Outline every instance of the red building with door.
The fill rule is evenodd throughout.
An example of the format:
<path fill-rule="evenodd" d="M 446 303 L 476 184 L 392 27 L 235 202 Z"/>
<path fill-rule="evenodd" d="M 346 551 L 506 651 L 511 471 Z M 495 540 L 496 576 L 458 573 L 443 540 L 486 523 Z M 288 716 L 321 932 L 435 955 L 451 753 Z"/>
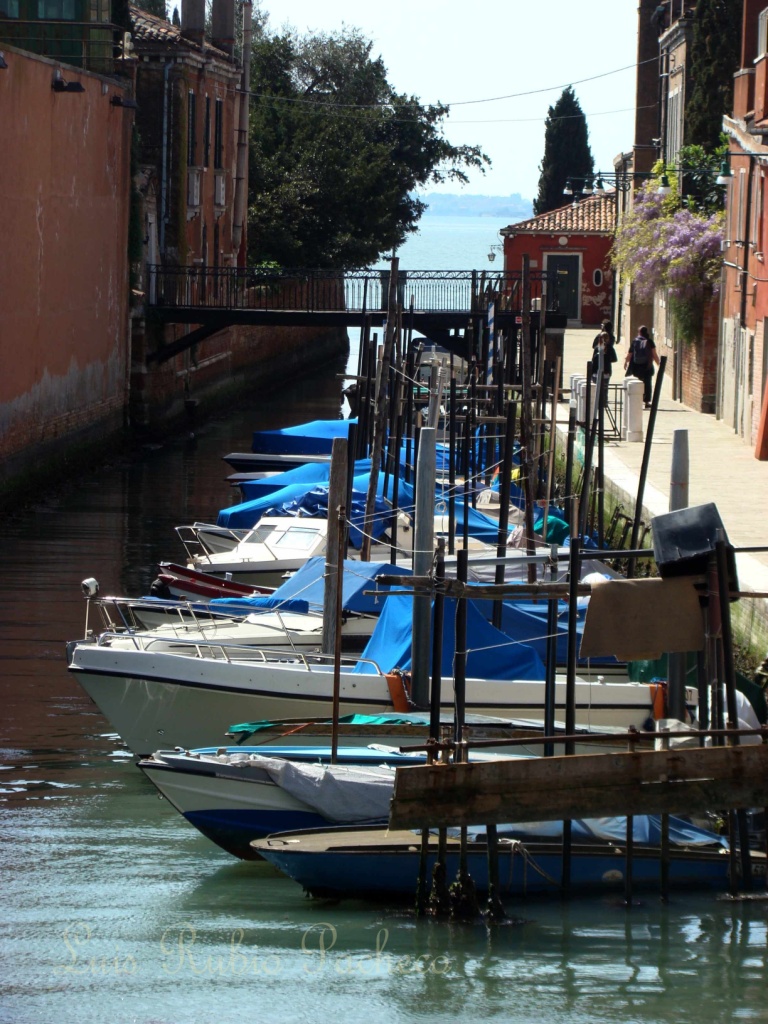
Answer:
<path fill-rule="evenodd" d="M 548 290 L 555 286 L 558 309 L 567 315 L 569 326 L 593 326 L 612 316 L 613 300 L 613 276 L 609 256 L 613 242 L 616 219 L 616 200 L 614 191 L 601 195 L 591 195 L 586 198 L 502 229 L 500 233 L 504 238 L 505 270 L 514 271 L 521 267 L 523 254 L 529 256 L 531 269 L 549 272 Z M 551 291 L 547 299 L 551 306 Z"/>

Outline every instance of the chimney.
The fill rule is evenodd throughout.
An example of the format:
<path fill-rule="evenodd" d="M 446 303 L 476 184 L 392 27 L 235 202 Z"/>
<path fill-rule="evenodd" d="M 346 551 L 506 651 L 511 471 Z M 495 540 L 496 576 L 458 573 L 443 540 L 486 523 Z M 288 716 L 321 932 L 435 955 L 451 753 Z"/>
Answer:
<path fill-rule="evenodd" d="M 212 0 L 212 36 L 211 41 L 213 45 L 232 56 L 234 52 L 235 18 L 235 0 Z"/>
<path fill-rule="evenodd" d="M 205 25 L 205 0 L 181 0 L 181 36 L 202 46 L 204 41 Z"/>

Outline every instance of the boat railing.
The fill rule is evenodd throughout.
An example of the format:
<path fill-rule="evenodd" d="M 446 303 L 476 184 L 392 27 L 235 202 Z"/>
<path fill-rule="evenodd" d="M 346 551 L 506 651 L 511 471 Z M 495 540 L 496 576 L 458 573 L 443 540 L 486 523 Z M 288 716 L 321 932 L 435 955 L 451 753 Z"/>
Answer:
<path fill-rule="evenodd" d="M 200 536 L 201 529 L 214 530 L 220 537 L 228 536 L 232 539 L 234 548 L 243 538 L 244 531 L 230 529 L 226 527 L 215 526 L 196 522 L 190 525 L 176 526 L 175 530 L 190 560 L 203 557 L 207 559 L 214 553 L 204 542 Z"/>
<path fill-rule="evenodd" d="M 95 641 L 100 646 L 110 646 L 117 641 L 121 646 L 129 642 L 138 652 L 158 652 L 185 657 L 223 661 L 230 663 L 246 662 L 300 664 L 308 671 L 326 671 L 334 669 L 335 655 L 316 652 L 304 652 L 296 648 L 271 648 L 264 646 L 259 647 L 221 641 L 189 639 L 178 637 L 172 638 L 173 650 L 168 651 L 169 637 L 159 637 L 151 632 L 128 632 L 114 630 L 101 633 Z M 370 665 L 376 674 L 384 674 L 376 661 L 342 654 L 341 667 L 352 668 L 361 664 Z"/>

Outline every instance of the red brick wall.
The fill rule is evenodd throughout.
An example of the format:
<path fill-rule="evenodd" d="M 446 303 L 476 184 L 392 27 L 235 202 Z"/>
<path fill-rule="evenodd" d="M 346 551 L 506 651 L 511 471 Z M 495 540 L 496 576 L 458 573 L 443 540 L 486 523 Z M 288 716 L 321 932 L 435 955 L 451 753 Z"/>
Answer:
<path fill-rule="evenodd" d="M 713 297 L 706 306 L 701 338 L 693 342 L 685 343 L 682 348 L 682 366 L 681 370 L 682 390 L 681 399 L 684 404 L 700 412 L 714 413 L 717 377 L 717 363 L 719 332 L 719 300 Z"/>

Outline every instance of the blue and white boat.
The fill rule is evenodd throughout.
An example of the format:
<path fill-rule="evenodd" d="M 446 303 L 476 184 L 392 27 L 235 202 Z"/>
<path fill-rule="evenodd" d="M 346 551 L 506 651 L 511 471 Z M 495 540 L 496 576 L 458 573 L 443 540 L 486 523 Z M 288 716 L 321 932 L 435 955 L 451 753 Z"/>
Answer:
<path fill-rule="evenodd" d="M 335 765 L 330 763 L 331 753 L 328 744 L 209 748 L 186 751 L 159 750 L 138 764 L 162 795 L 194 826 L 212 841 L 235 856 L 248 860 L 258 857 L 250 845 L 251 840 L 282 830 L 326 827 L 341 823 L 384 823 L 388 817 L 396 766 L 424 764 L 426 753 L 401 753 L 395 746 L 380 744 L 339 746 Z M 472 760 L 498 758 L 499 754 L 477 752 Z M 371 727 L 386 735 L 386 724 Z M 426 738 L 415 735 L 410 742 L 416 743 Z M 414 724 L 413 732 L 417 734 L 424 728 Z"/>
<path fill-rule="evenodd" d="M 253 850 L 295 881 L 313 896 L 391 901 L 412 900 L 417 890 L 420 866 L 421 834 L 413 831 L 390 831 L 384 826 L 372 828 L 341 827 L 329 830 L 298 830 L 253 841 Z M 562 893 L 562 842 L 558 823 L 533 823 L 529 825 L 498 826 L 498 895 L 503 898 Z M 621 892 L 625 883 L 626 823 L 624 818 L 582 820 L 573 823 L 570 892 Z M 730 867 L 727 842 L 720 836 L 677 819 L 670 819 L 669 887 L 728 888 Z M 654 816 L 634 817 L 633 890 L 660 886 L 660 819 Z M 483 828 L 470 830 L 467 865 L 477 891 L 484 894 L 489 888 L 488 852 Z M 449 882 L 458 874 L 460 842 L 456 833 L 447 839 L 446 875 Z M 425 878 L 430 879 L 437 860 L 437 834 L 430 835 Z"/>

